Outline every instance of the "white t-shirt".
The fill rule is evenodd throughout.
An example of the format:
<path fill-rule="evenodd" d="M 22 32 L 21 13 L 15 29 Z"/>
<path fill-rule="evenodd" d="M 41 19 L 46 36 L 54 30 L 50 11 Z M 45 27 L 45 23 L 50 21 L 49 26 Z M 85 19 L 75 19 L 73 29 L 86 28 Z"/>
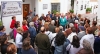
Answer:
<path fill-rule="evenodd" d="M 88 35 L 83 36 L 80 41 L 81 46 L 83 47 L 83 40 L 85 40 L 89 41 L 92 48 L 93 50 L 94 40 L 94 35 L 92 34 L 86 34 Z"/>
<path fill-rule="evenodd" d="M 83 48 L 81 46 L 78 48 L 73 47 L 73 45 L 69 44 L 66 48 L 67 51 L 69 51 L 69 54 L 75 54 L 81 49 Z"/>
<path fill-rule="evenodd" d="M 73 39 L 73 36 L 78 35 L 76 33 L 72 32 L 68 37 L 67 39 L 72 43 Z"/>
<path fill-rule="evenodd" d="M 22 48 L 22 35 L 18 33 L 17 33 L 15 41 L 15 43 L 17 47 L 18 48 Z"/>

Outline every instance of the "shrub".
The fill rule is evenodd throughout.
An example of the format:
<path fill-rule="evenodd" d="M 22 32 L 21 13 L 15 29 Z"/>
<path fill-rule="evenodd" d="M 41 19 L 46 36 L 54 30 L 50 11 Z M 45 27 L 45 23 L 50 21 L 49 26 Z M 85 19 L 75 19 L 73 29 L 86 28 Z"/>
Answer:
<path fill-rule="evenodd" d="M 91 8 L 87 8 L 86 11 L 87 12 L 91 12 Z"/>
<path fill-rule="evenodd" d="M 70 10 L 70 13 L 74 13 L 74 10 Z"/>
<path fill-rule="evenodd" d="M 59 11 L 56 10 L 52 10 L 52 13 L 55 14 L 57 14 L 55 13 Z"/>

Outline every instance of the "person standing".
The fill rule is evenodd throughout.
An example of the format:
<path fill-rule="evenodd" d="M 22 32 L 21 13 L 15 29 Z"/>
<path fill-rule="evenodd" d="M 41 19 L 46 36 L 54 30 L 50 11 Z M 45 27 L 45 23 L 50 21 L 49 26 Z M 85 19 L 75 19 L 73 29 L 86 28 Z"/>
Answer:
<path fill-rule="evenodd" d="M 12 29 L 15 27 L 16 21 L 16 17 L 14 16 L 13 15 L 12 20 L 10 26 L 11 30 Z"/>
<path fill-rule="evenodd" d="M 27 21 L 25 20 L 24 19 L 22 23 L 22 27 L 25 33 L 26 30 L 27 32 L 28 30 Z"/>
<path fill-rule="evenodd" d="M 17 54 L 22 54 L 21 49 L 22 51 L 22 43 L 23 35 L 22 37 L 23 29 L 20 27 L 17 28 L 17 33 L 15 41 L 15 43 L 17 47 Z"/>
<path fill-rule="evenodd" d="M 5 29 L 6 31 L 5 26 L 0 26 L 0 36 L 4 35 L 5 33 L 6 35 L 5 31 Z"/>
<path fill-rule="evenodd" d="M 16 54 L 17 50 L 17 47 L 12 43 L 11 42 L 7 48 L 7 54 Z"/>
<path fill-rule="evenodd" d="M 34 22 L 30 22 L 29 25 L 30 25 L 29 30 L 31 41 L 32 47 L 34 47 L 34 42 L 37 32 L 36 33 L 36 28 L 34 26 Z"/>
<path fill-rule="evenodd" d="M 78 38 L 80 39 L 85 35 L 86 35 L 85 29 L 84 26 L 79 26 L 79 30 L 80 32 L 78 34 Z"/>
<path fill-rule="evenodd" d="M 55 33 L 55 30 L 56 26 L 54 26 L 55 22 L 56 21 L 52 20 L 49 26 L 49 31 L 52 31 L 50 32 Z"/>
<path fill-rule="evenodd" d="M 86 34 L 88 35 L 83 36 L 81 40 L 80 41 L 81 46 L 84 47 L 83 44 L 84 42 L 82 41 L 87 40 L 90 44 L 92 46 L 90 46 L 93 51 L 94 39 L 94 37 L 93 32 L 91 27 L 88 27 L 86 30 Z"/>
<path fill-rule="evenodd" d="M 59 31 L 55 38 L 55 49 L 54 54 L 67 54 L 66 48 L 69 44 L 71 42 L 67 39 L 65 37 L 64 33 L 60 32 Z"/>
<path fill-rule="evenodd" d="M 64 31 L 65 29 L 67 24 L 67 20 L 64 15 L 63 13 L 62 15 L 59 22 L 60 22 L 60 24 L 63 28 Z"/>
<path fill-rule="evenodd" d="M 25 38 L 22 45 L 22 54 L 36 54 L 36 53 L 31 45 L 30 40 L 29 38 Z"/>
<path fill-rule="evenodd" d="M 56 15 L 51 19 L 55 21 L 55 26 L 59 27 L 59 25 L 60 15 L 57 11 L 56 14 Z"/>
<path fill-rule="evenodd" d="M 46 18 L 49 14 L 50 18 L 52 18 L 52 15 L 50 11 L 48 11 L 48 15 L 47 13 Z"/>
<path fill-rule="evenodd" d="M 50 43 L 49 38 L 45 33 L 45 27 L 41 27 L 41 33 L 37 34 L 36 38 L 35 39 L 35 43 L 38 48 L 38 54 L 49 54 L 50 47 Z"/>
<path fill-rule="evenodd" d="M 81 49 L 83 48 L 80 46 L 79 38 L 77 36 L 73 36 L 73 40 L 71 44 L 69 44 L 66 48 L 67 51 L 69 51 L 69 54 L 75 54 Z"/>
<path fill-rule="evenodd" d="M 100 54 L 100 32 L 98 32 L 98 36 L 95 36 L 94 47 L 94 53 L 96 54 Z"/>

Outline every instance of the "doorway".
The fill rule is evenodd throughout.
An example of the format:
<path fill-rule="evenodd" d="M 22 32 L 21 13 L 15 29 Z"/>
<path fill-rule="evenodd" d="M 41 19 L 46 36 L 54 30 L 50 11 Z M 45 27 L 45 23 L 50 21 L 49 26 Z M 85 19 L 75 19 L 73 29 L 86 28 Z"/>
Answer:
<path fill-rule="evenodd" d="M 23 19 L 27 19 L 27 15 L 28 15 L 30 9 L 30 5 L 28 4 L 23 4 Z"/>

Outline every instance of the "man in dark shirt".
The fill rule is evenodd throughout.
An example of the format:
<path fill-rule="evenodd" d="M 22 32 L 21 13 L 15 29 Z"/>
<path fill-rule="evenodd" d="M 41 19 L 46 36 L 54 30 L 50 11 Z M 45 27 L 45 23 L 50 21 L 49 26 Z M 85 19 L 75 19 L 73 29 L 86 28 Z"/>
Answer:
<path fill-rule="evenodd" d="M 38 54 L 49 54 L 50 47 L 50 43 L 49 38 L 45 33 L 45 28 L 43 27 L 41 27 L 41 33 L 37 34 L 37 35 L 35 39 L 35 43 L 38 48 Z"/>
<path fill-rule="evenodd" d="M 49 14 L 50 18 L 52 18 L 52 15 L 49 10 L 48 13 L 46 16 L 46 18 Z"/>

